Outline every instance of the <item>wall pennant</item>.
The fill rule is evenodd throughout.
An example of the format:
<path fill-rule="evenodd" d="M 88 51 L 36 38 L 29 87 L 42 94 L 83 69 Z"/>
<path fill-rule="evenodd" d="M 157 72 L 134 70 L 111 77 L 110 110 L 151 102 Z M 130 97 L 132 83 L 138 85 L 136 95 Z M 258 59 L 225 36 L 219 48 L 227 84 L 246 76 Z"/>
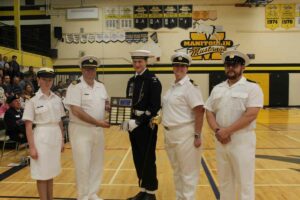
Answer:
<path fill-rule="evenodd" d="M 81 40 L 80 35 L 81 34 L 73 34 L 73 41 L 75 44 L 79 44 L 80 40 Z"/>
<path fill-rule="evenodd" d="M 179 17 L 178 21 L 179 25 L 180 28 L 187 29 L 192 27 L 192 16 L 193 6 L 191 5 L 180 5 L 178 6 L 179 12 L 178 17 Z"/>
<path fill-rule="evenodd" d="M 120 29 L 129 29 L 133 28 L 133 7 L 131 6 L 123 6 L 121 7 L 120 8 Z"/>
<path fill-rule="evenodd" d="M 149 7 L 147 6 L 134 6 L 134 28 L 141 29 L 141 30 L 147 28 L 148 26 L 148 21 Z"/>
<path fill-rule="evenodd" d="M 163 11 L 164 9 L 164 20 L 163 18 L 164 24 L 163 22 L 164 27 L 171 29 L 177 27 L 178 25 L 178 6 L 176 5 L 165 5 Z"/>
<path fill-rule="evenodd" d="M 95 41 L 95 34 L 88 34 L 88 42 L 90 43 L 94 43 Z"/>
<path fill-rule="evenodd" d="M 152 5 L 154 6 L 149 6 L 149 27 L 153 29 L 158 29 L 163 27 L 163 6 L 159 5 Z"/>
<path fill-rule="evenodd" d="M 66 43 L 68 43 L 69 44 L 74 42 L 73 34 L 67 34 L 66 33 L 65 38 Z"/>

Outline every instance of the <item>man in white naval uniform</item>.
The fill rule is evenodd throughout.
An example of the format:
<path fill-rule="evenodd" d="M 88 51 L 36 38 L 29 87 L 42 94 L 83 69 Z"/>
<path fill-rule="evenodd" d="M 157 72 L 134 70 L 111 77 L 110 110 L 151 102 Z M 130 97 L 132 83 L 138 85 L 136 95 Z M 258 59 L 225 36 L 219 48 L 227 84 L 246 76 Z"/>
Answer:
<path fill-rule="evenodd" d="M 70 140 L 72 147 L 73 157 L 75 165 L 78 200 L 97 200 L 101 199 L 97 195 L 100 186 L 102 175 L 103 167 L 104 141 L 103 128 L 108 128 L 109 124 L 104 120 L 105 116 L 105 102 L 109 97 L 103 84 L 95 80 L 96 74 L 96 69 L 98 65 L 98 58 L 91 56 L 86 56 L 81 59 L 80 64 L 82 75 L 78 80 L 73 82 L 68 88 L 65 103 L 70 112 L 70 122 L 69 126 Z"/>
<path fill-rule="evenodd" d="M 163 98 L 162 111 L 162 120 L 165 130 L 165 147 L 171 164 L 174 171 L 174 180 L 176 191 L 176 200 L 196 200 L 195 196 L 196 186 L 199 180 L 199 175 L 201 164 L 201 133 L 203 122 L 203 118 L 204 112 L 202 95 L 199 87 L 187 76 L 188 68 L 192 60 L 190 56 L 185 53 L 179 52 L 174 54 L 171 58 L 175 80 L 170 89 L 168 90 Z"/>
<path fill-rule="evenodd" d="M 254 184 L 255 174 L 255 160 L 256 138 L 254 130 L 256 126 L 256 119 L 260 109 L 263 107 L 263 94 L 261 89 L 258 84 L 248 81 L 242 74 L 249 62 L 248 56 L 238 51 L 227 51 L 222 55 L 222 59 L 225 65 L 225 72 L 228 79 L 214 87 L 205 105 L 206 111 L 206 116 L 210 127 L 214 130 L 216 138 L 216 151 L 218 175 L 219 179 L 220 195 L 221 200 L 235 200 L 237 196 L 239 200 L 255 200 Z"/>

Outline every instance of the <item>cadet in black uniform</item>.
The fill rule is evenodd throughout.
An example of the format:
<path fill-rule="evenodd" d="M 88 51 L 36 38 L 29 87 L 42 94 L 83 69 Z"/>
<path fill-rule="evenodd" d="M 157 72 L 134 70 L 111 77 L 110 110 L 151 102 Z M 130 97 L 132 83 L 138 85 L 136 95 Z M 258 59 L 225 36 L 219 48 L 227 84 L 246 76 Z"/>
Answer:
<path fill-rule="evenodd" d="M 131 143 L 134 162 L 138 178 L 139 178 L 139 186 L 141 190 L 137 195 L 128 199 L 129 200 L 156 200 L 155 193 L 158 187 L 158 181 L 156 175 L 156 157 L 155 153 L 157 137 L 157 124 L 151 128 L 149 125 L 151 118 L 155 117 L 161 106 L 161 83 L 155 75 L 147 69 L 147 59 L 149 56 L 150 52 L 145 50 L 138 50 L 131 53 L 135 74 L 128 82 L 126 91 L 126 95 L 128 98 L 132 98 L 132 110 L 131 119 L 123 124 L 123 130 L 128 130 Z"/>
<path fill-rule="evenodd" d="M 23 143 L 27 142 L 25 130 L 25 125 L 23 119 L 22 121 L 23 111 L 21 108 L 21 104 L 18 96 L 17 95 L 13 95 L 8 97 L 6 102 L 9 104 L 9 108 L 5 113 L 4 117 L 4 121 L 6 126 L 6 132 L 10 139 L 19 142 Z"/>

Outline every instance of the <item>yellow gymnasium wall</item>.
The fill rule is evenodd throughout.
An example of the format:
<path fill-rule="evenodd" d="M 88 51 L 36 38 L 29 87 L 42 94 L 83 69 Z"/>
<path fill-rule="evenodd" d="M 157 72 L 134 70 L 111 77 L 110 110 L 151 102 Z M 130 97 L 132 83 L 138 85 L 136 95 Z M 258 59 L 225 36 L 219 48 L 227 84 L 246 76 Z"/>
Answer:
<path fill-rule="evenodd" d="M 245 73 L 244 76 L 248 79 L 252 81 L 254 81 L 259 84 L 263 91 L 264 95 L 264 106 L 268 106 L 269 104 L 269 74 L 267 73 Z"/>
<path fill-rule="evenodd" d="M 39 67 L 53 67 L 53 62 L 51 58 L 44 56 L 43 56 L 36 54 L 20 51 L 3 47 L 0 47 L 0 54 L 4 55 L 2 56 L 7 56 L 10 62 L 12 56 L 15 55 L 17 56 L 17 61 L 20 65 L 28 67 L 28 66 Z"/>

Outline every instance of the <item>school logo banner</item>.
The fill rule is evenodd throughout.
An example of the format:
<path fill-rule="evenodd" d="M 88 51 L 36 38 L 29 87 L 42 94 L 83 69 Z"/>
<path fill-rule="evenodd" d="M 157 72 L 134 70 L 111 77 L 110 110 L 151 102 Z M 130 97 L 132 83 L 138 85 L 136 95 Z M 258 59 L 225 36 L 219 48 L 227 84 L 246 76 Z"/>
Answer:
<path fill-rule="evenodd" d="M 221 60 L 221 54 L 228 48 L 233 47 L 234 42 L 231 40 L 226 39 L 226 33 L 224 32 L 217 32 L 213 33 L 213 35 L 202 32 L 203 33 L 195 32 L 190 32 L 190 39 L 181 41 L 181 49 L 186 49 L 187 51 L 191 56 L 193 60 Z"/>

